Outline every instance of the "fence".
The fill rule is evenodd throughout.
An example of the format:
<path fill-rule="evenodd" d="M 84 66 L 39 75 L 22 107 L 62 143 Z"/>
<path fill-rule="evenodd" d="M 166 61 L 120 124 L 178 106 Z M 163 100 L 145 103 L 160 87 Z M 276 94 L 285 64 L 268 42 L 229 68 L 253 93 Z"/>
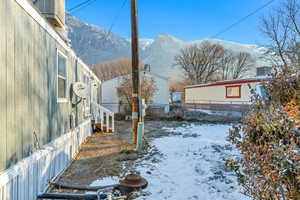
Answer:
<path fill-rule="evenodd" d="M 116 103 L 112 102 L 112 103 L 107 102 L 100 104 L 102 105 L 106 108 L 110 110 L 112 110 L 116 113 L 118 113 L 124 115 L 131 115 L 131 104 L 127 103 Z M 149 115 L 153 115 L 151 114 L 157 115 L 153 113 L 159 113 L 158 115 L 165 115 L 168 113 L 169 113 L 170 104 L 162 103 L 148 103 L 147 105 L 146 103 L 147 110 L 146 114 Z"/>
<path fill-rule="evenodd" d="M 232 100 L 215 100 L 199 99 L 194 99 L 192 100 L 186 100 L 186 104 L 218 104 L 218 105 L 222 104 L 237 105 L 248 105 L 252 103 L 248 101 Z"/>
<path fill-rule="evenodd" d="M 190 109 L 197 110 L 203 110 L 218 111 L 241 112 L 243 113 L 249 110 L 251 104 L 252 103 L 248 101 L 230 100 L 206 100 L 199 99 L 195 100 L 188 100 L 187 103 L 176 103 L 172 104 L 171 108 L 174 107 L 180 107 L 187 110 L 192 110 Z"/>

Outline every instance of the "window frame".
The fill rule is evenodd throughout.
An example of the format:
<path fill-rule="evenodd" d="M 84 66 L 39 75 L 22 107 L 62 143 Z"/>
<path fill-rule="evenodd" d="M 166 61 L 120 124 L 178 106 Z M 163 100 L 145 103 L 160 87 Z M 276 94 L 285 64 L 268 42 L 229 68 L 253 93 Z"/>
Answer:
<path fill-rule="evenodd" d="M 68 101 L 68 96 L 67 92 L 68 84 L 67 86 L 68 82 L 68 73 L 67 66 L 68 58 L 63 52 L 58 49 L 57 48 L 56 55 L 56 71 L 57 69 L 56 73 L 57 89 L 56 88 L 57 96 L 57 102 L 60 103 L 67 103 Z M 64 77 L 60 75 L 59 74 L 59 56 L 63 57 L 64 58 L 65 58 L 66 77 Z M 59 78 L 64 79 L 66 84 L 65 85 L 65 97 L 63 98 L 59 97 L 59 86 L 58 84 Z"/>
<path fill-rule="evenodd" d="M 232 86 L 227 86 L 225 87 L 226 93 L 226 98 L 241 98 L 241 89 L 242 85 L 230 85 Z M 228 88 L 239 88 L 239 89 L 238 92 L 239 90 L 239 95 L 237 96 L 229 96 L 228 92 Z"/>

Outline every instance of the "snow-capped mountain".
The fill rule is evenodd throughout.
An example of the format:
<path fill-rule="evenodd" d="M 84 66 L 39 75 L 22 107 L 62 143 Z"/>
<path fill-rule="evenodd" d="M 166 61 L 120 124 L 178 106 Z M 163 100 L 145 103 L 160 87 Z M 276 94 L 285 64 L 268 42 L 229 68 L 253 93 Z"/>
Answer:
<path fill-rule="evenodd" d="M 168 77 L 176 78 L 177 76 L 179 79 L 182 75 L 182 71 L 178 67 L 174 66 L 174 58 L 179 52 L 183 48 L 193 44 L 199 44 L 205 41 L 207 41 L 213 44 L 218 44 L 222 46 L 226 49 L 230 50 L 237 53 L 241 52 L 245 52 L 250 54 L 254 58 L 256 62 L 256 67 L 265 66 L 270 65 L 269 62 L 261 58 L 266 51 L 265 47 L 261 47 L 256 45 L 247 45 L 233 42 L 214 39 L 207 39 L 192 41 L 183 41 L 170 35 L 158 35 L 150 45 L 146 47 L 142 55 L 143 55 L 144 62 L 153 65 L 153 70 L 157 73 L 164 75 Z M 249 77 L 255 75 L 256 69 L 257 68 L 253 68 L 249 73 Z"/>
<path fill-rule="evenodd" d="M 218 44 L 228 49 L 238 53 L 241 52 L 248 52 L 256 61 L 256 67 L 271 65 L 267 61 L 261 58 L 266 50 L 266 48 L 255 45 L 250 45 L 214 39 L 207 39 L 191 41 L 183 41 L 171 35 L 165 34 L 157 35 L 155 39 L 139 39 L 140 51 L 140 56 L 144 63 L 152 65 L 153 72 L 166 77 L 177 78 L 182 78 L 182 72 L 179 67 L 174 66 L 174 58 L 182 48 L 192 44 L 199 44 L 204 41 L 207 41 L 213 44 Z M 131 54 L 130 40 L 121 37 L 102 28 L 92 25 L 85 24 L 76 18 L 68 14 L 66 18 L 69 32 L 69 38 L 71 39 L 71 43 L 77 54 L 89 65 L 96 65 L 102 62 L 125 58 L 129 58 Z M 254 76 L 256 69 L 254 68 L 249 74 L 249 76 Z"/>
<path fill-rule="evenodd" d="M 139 48 L 140 46 L 141 50 L 145 50 L 147 48 L 151 45 L 153 45 L 151 44 L 155 41 L 153 39 L 149 39 L 143 38 L 141 39 L 139 39 Z"/>
<path fill-rule="evenodd" d="M 110 33 L 106 30 L 97 26 L 93 25 L 86 24 L 82 22 L 73 16 L 67 13 L 66 18 L 66 22 L 68 27 L 69 37 L 71 41 L 71 44 L 76 53 L 89 65 L 96 65 L 102 62 L 109 61 L 117 59 L 126 57 L 130 57 L 131 53 L 130 46 L 130 42 L 123 38 L 113 33 Z"/>
<path fill-rule="evenodd" d="M 182 41 L 170 35 L 158 35 L 150 45 L 146 47 L 142 53 L 142 57 L 144 61 L 144 63 L 151 64 L 154 72 L 167 77 L 180 76 L 180 74 L 181 70 L 180 69 L 173 66 L 174 60 L 174 58 L 178 53 L 181 49 L 185 47 L 185 43 Z"/>

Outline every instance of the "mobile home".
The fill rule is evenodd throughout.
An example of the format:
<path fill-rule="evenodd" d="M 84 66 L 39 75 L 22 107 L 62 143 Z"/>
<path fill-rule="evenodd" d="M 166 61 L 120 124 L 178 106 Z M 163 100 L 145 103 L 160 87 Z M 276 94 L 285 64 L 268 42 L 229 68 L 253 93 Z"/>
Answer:
<path fill-rule="evenodd" d="M 40 10 L 29 0 L 3 0 L 0 4 L 0 93 L 0 125 L 1 129 L 0 136 L 0 200 L 32 200 L 36 199 L 37 194 L 44 191 L 49 181 L 59 174 L 68 164 L 78 151 L 80 145 L 91 132 L 92 104 L 99 105 L 101 99 L 100 94 L 101 82 L 76 54 L 70 47 L 68 41 L 60 31 L 63 31 L 64 19 L 64 8 L 64 0 L 55 0 L 43 1 L 51 4 L 52 8 L 46 15 L 40 14 L 46 10 Z M 73 86 L 77 81 L 85 84 L 86 97 L 82 100 L 73 93 Z"/>
<path fill-rule="evenodd" d="M 203 105 L 207 104 L 212 105 L 226 105 L 224 106 L 233 105 L 249 105 L 251 102 L 251 89 L 255 89 L 261 83 L 269 79 L 265 77 L 255 77 L 257 78 L 252 78 L 233 80 L 224 81 L 220 81 L 212 83 L 205 84 L 193 85 L 185 87 L 185 103 L 188 104 Z"/>

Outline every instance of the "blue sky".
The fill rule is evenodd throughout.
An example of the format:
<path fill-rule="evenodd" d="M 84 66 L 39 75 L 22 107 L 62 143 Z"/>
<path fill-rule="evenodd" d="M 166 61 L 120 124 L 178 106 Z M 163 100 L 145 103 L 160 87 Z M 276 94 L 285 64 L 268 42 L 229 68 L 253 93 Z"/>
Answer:
<path fill-rule="evenodd" d="M 217 33 L 230 25 L 268 2 L 270 0 L 138 0 L 139 12 L 139 34 L 140 38 L 153 38 L 158 34 L 163 34 L 167 33 L 184 40 L 194 40 L 206 38 L 210 38 Z M 114 25 L 111 31 L 126 38 L 130 38 L 130 0 L 128 0 L 124 8 L 120 11 L 122 5 L 124 0 L 97 0 L 89 5 L 71 13 L 81 20 L 89 24 L 94 24 L 107 29 L 111 26 L 116 16 L 119 16 Z M 260 17 L 267 13 L 284 0 L 276 0 L 270 6 L 264 9 L 232 29 L 216 38 L 220 39 L 232 41 L 248 44 L 261 44 L 265 43 L 265 39 L 258 30 L 259 22 Z M 67 0 L 67 9 L 68 9 L 85 0 Z"/>

